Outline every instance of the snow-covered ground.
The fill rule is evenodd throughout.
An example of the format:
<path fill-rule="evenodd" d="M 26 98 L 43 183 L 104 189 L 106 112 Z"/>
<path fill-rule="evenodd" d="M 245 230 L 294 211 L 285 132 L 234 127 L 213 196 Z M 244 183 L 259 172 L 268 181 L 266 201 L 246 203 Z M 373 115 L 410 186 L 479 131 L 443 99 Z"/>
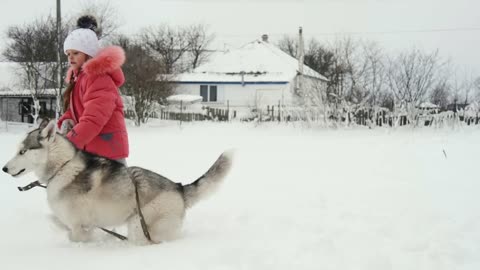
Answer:
<path fill-rule="evenodd" d="M 17 180 L 6 174 L 0 174 L 1 217 L 0 244 L 0 269 L 276 269 L 363 269 L 367 270 L 410 269 L 480 269 L 480 180 L 478 170 L 480 128 L 474 127 L 454 130 L 412 129 L 377 129 L 319 130 L 273 124 L 256 126 L 234 123 L 200 123 L 179 125 L 171 122 L 154 122 L 144 127 L 129 127 L 132 154 L 127 163 L 152 169 L 176 181 L 188 183 L 203 173 L 224 149 L 237 148 L 234 167 L 222 188 L 211 198 L 200 203 L 188 212 L 182 239 L 153 246 L 134 246 L 100 234 L 99 242 L 84 244 L 70 243 L 65 233 L 51 223 L 44 190 L 38 188 L 24 193 L 17 192 L 16 187 L 34 180 L 33 176 Z M 28 128 L 22 126 L 0 126 L 1 166 L 13 155 L 17 143 Z"/>

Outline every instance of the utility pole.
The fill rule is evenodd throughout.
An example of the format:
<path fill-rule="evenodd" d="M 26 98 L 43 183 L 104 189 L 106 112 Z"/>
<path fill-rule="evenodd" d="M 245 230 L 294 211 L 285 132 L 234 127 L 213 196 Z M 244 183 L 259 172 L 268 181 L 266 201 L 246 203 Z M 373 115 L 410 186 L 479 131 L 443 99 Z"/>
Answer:
<path fill-rule="evenodd" d="M 61 30 L 61 0 L 57 0 L 56 3 L 56 18 L 57 40 L 57 93 L 56 104 L 57 106 L 55 116 L 56 114 L 56 116 L 57 121 L 60 116 L 60 110 L 61 112 L 60 103 L 62 97 L 61 92 L 62 83 L 61 81 L 62 77 L 61 58 L 62 49 L 61 48 L 62 31 Z"/>
<path fill-rule="evenodd" d="M 304 63 L 304 49 L 303 34 L 302 27 L 300 27 L 299 30 L 299 43 L 298 51 L 299 49 L 298 56 L 298 78 L 297 83 L 298 93 L 300 94 L 304 94 L 302 89 L 303 85 L 303 81 Z"/>

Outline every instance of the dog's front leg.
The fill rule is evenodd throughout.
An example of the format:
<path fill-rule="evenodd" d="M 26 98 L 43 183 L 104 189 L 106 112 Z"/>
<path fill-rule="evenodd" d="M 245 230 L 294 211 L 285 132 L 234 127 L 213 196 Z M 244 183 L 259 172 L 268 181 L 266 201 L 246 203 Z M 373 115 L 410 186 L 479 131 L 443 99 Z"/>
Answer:
<path fill-rule="evenodd" d="M 92 231 L 91 227 L 86 226 L 82 225 L 75 225 L 77 226 L 72 226 L 72 227 L 69 232 L 69 239 L 74 242 L 87 242 L 91 240 L 92 232 Z"/>

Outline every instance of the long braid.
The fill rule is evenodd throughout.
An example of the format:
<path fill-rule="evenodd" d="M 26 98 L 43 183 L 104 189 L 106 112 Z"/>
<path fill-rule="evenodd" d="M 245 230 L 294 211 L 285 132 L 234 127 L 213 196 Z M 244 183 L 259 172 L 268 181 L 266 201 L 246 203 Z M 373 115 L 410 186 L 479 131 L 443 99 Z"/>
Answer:
<path fill-rule="evenodd" d="M 69 108 L 70 104 L 71 91 L 72 92 L 75 86 L 75 72 L 70 72 L 66 75 L 70 74 L 69 82 L 63 95 L 63 101 L 64 99 L 63 106 L 63 110 L 64 114 Z M 87 54 L 86 57 L 85 62 L 93 58 Z M 79 73 L 81 72 L 82 68 L 83 67 L 81 67 L 78 72 Z"/>
<path fill-rule="evenodd" d="M 65 112 L 69 109 L 70 103 L 71 92 L 72 92 L 75 86 L 75 84 L 74 75 L 72 71 L 70 78 L 69 77 L 69 82 L 63 95 L 63 112 Z"/>

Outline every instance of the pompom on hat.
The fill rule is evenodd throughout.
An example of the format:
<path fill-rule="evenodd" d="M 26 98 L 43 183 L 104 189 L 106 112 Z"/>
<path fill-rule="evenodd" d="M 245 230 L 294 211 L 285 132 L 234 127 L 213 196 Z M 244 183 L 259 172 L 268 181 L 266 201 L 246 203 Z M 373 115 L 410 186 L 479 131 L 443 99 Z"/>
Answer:
<path fill-rule="evenodd" d="M 100 49 L 99 41 L 96 32 L 98 25 L 94 17 L 90 16 L 83 16 L 78 19 L 77 24 L 78 28 L 72 31 L 67 37 L 64 42 L 64 53 L 67 54 L 67 50 L 76 50 L 84 53 L 94 58 Z"/>

